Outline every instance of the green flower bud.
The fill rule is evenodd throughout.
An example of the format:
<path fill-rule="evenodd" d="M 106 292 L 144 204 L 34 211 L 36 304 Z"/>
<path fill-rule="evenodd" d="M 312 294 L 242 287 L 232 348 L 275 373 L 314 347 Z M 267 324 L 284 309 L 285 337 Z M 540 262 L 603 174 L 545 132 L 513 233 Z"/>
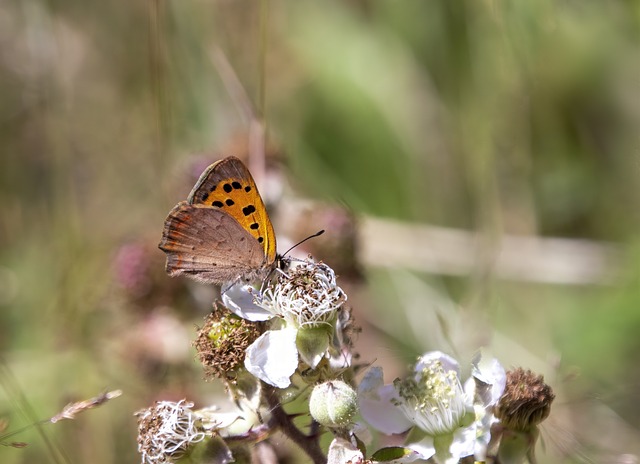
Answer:
<path fill-rule="evenodd" d="M 351 386 L 344 382 L 339 380 L 333 380 L 315 386 L 311 394 L 309 406 L 312 417 L 319 423 L 325 426 L 334 428 L 345 427 L 351 424 L 358 411 L 357 400 L 357 395 L 355 391 Z"/>

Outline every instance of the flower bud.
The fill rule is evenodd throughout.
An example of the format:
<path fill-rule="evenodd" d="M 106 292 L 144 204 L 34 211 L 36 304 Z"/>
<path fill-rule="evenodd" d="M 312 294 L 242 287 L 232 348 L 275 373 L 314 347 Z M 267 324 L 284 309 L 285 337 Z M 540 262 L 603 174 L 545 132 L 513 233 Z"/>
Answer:
<path fill-rule="evenodd" d="M 357 400 L 357 395 L 355 391 L 351 386 L 344 382 L 339 380 L 333 380 L 317 385 L 313 390 L 311 394 L 309 406 L 312 417 L 319 423 L 328 427 L 345 427 L 352 423 L 354 417 L 358 411 Z"/>

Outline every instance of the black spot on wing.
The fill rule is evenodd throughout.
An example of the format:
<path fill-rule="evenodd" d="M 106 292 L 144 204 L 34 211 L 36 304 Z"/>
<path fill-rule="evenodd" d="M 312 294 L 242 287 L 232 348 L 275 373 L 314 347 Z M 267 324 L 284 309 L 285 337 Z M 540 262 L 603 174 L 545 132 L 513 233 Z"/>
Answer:
<path fill-rule="evenodd" d="M 259 228 L 259 224 L 257 223 L 252 223 L 250 226 L 251 229 L 256 230 Z"/>
<path fill-rule="evenodd" d="M 251 186 L 247 186 L 244 188 L 245 192 L 250 192 L 251 190 Z"/>
<path fill-rule="evenodd" d="M 232 185 L 228 183 L 226 183 L 223 185 L 223 189 L 226 193 L 230 193 L 233 189 Z"/>
<path fill-rule="evenodd" d="M 225 205 L 220 201 L 214 201 L 212 204 L 212 206 L 220 208 L 221 208 Z"/>
<path fill-rule="evenodd" d="M 241 189 L 242 187 L 240 183 L 236 181 L 235 181 L 231 184 L 234 190 L 235 189 Z"/>
<path fill-rule="evenodd" d="M 242 209 L 243 214 L 246 216 L 248 216 L 256 211 L 256 209 L 254 205 L 248 205 Z"/>
<path fill-rule="evenodd" d="M 236 203 L 231 199 L 227 199 L 225 202 L 227 206 L 232 206 Z"/>

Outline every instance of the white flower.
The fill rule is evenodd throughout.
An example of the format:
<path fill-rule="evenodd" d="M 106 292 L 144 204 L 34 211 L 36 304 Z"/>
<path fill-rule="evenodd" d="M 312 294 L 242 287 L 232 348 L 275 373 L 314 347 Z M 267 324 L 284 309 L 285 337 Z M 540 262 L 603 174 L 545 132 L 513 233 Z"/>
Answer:
<path fill-rule="evenodd" d="M 409 457 L 406 462 L 415 459 L 429 459 L 434 456 L 441 462 L 457 462 L 460 458 L 473 455 L 476 435 L 472 401 L 464 392 L 460 383 L 458 363 L 452 358 L 440 352 L 430 352 L 421 357 L 415 366 L 413 376 L 401 380 L 397 379 L 392 385 L 383 385 L 381 369 L 371 369 L 359 386 L 360 408 L 362 415 L 372 426 L 385 433 L 401 433 L 414 426 L 421 432 L 412 434 L 414 438 L 405 446 L 418 454 Z"/>
<path fill-rule="evenodd" d="M 287 273 L 281 272 L 275 285 L 267 287 L 262 293 L 250 285 L 240 282 L 232 286 L 222 294 L 222 298 L 224 305 L 235 314 L 244 319 L 256 322 L 269 320 L 275 317 L 281 317 L 290 325 L 296 328 L 309 327 L 315 327 L 325 324 L 333 324 L 337 311 L 347 299 L 346 295 L 337 284 L 334 271 L 324 263 L 315 263 L 311 261 L 289 261 L 290 268 Z"/>
<path fill-rule="evenodd" d="M 335 274 L 331 268 L 325 264 L 308 261 L 296 261 L 291 264 L 291 268 L 279 275 L 276 283 L 267 287 L 263 293 L 245 285 L 236 285 L 223 294 L 223 302 L 230 310 L 240 317 L 254 321 L 263 321 L 278 318 L 280 323 L 272 322 L 273 327 L 257 339 L 246 351 L 245 366 L 249 372 L 269 384 L 283 389 L 290 385 L 290 378 L 297 368 L 299 359 L 315 369 L 322 359 L 335 357 L 340 347 L 332 347 L 340 309 L 346 300 L 346 295 L 337 284 Z"/>
<path fill-rule="evenodd" d="M 307 261 L 296 261 L 293 268 L 288 271 L 289 275 L 282 274 L 276 285 L 266 289 L 257 305 L 265 309 L 275 315 L 280 316 L 286 321 L 287 325 L 298 329 L 305 328 L 316 328 L 320 326 L 334 325 L 338 310 L 346 300 L 346 295 L 337 284 L 334 271 L 326 264 Z"/>
<path fill-rule="evenodd" d="M 450 433 L 458 428 L 469 411 L 468 405 L 459 378 L 459 371 L 456 361 L 448 356 L 441 353 L 429 353 L 420 359 L 416 365 L 414 377 L 393 382 L 399 397 L 394 401 L 410 420 L 429 435 L 438 436 Z"/>

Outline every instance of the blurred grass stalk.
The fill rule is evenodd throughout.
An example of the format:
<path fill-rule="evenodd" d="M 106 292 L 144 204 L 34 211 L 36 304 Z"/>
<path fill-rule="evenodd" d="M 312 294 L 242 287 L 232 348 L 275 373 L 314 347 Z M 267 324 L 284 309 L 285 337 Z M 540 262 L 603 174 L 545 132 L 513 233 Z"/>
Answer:
<path fill-rule="evenodd" d="M 360 262 L 368 266 L 387 267 L 396 267 L 442 275 L 463 276 L 473 274 L 481 265 L 497 277 L 512 280 L 557 284 L 613 284 L 618 272 L 618 250 L 612 245 L 588 240 L 505 235 L 490 243 L 480 234 L 464 230 L 367 217 L 362 220 L 360 226 Z"/>

